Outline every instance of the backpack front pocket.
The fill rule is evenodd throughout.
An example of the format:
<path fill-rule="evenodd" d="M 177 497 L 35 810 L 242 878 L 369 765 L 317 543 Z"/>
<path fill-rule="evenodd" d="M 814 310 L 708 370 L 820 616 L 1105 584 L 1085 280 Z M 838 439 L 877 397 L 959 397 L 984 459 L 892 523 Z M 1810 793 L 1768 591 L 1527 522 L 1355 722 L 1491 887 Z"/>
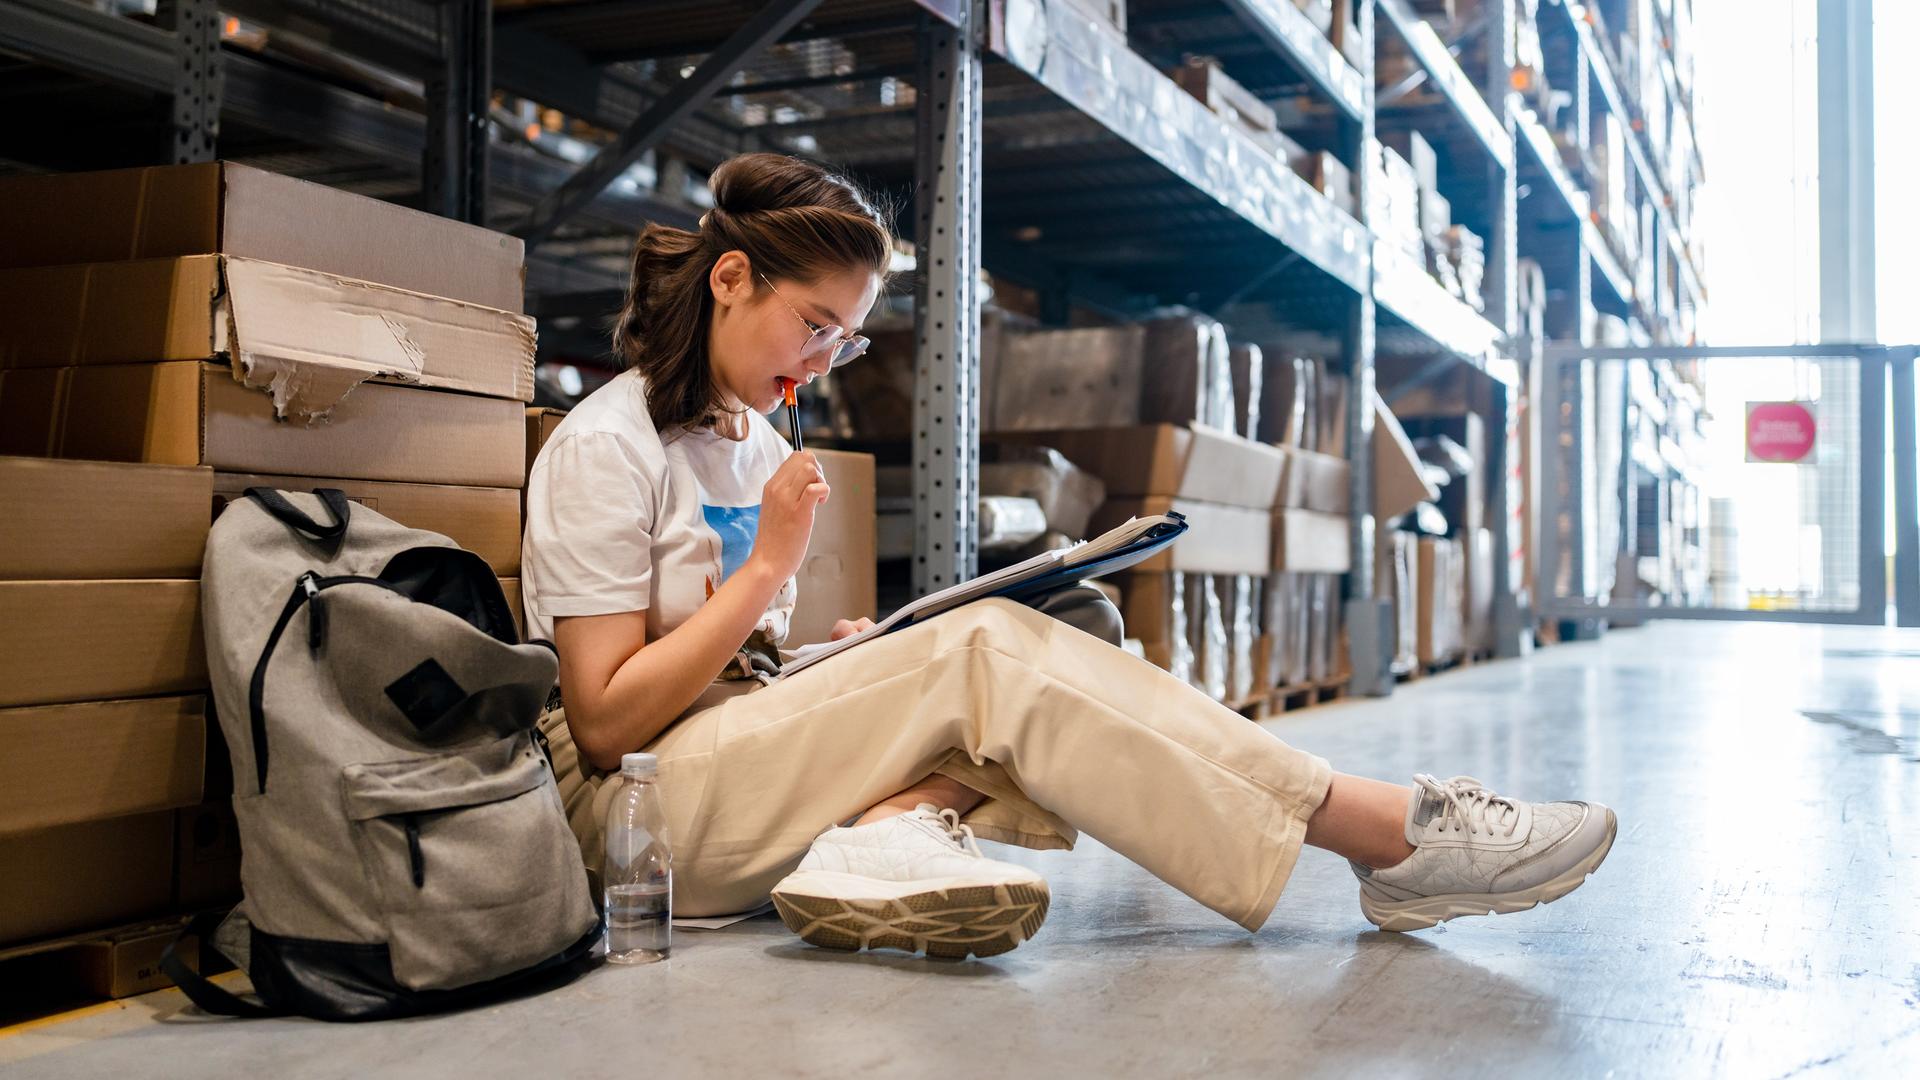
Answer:
<path fill-rule="evenodd" d="M 574 838 L 566 825 L 548 765 L 529 735 L 523 734 L 458 753 L 347 766 L 343 771 L 345 808 L 368 879 L 379 894 L 395 981 L 413 990 L 441 989 L 510 973 L 548 958 L 580 939 L 597 921 Z"/>

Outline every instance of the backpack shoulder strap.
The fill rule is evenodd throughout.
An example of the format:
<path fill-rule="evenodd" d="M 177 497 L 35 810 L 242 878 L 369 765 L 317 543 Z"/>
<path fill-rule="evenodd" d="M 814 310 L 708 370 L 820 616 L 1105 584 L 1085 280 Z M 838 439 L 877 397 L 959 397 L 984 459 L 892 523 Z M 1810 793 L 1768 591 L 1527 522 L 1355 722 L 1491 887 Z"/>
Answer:
<path fill-rule="evenodd" d="M 196 915 L 181 934 L 166 946 L 161 959 L 161 968 L 194 1004 L 207 1013 L 216 1015 L 247 1018 L 261 1018 L 285 1015 L 280 1011 L 235 995 L 216 984 L 188 966 L 177 953 L 181 943 L 190 939 L 199 941 L 204 949 L 222 916 L 215 911 Z"/>
<path fill-rule="evenodd" d="M 337 548 L 343 539 L 350 519 L 351 504 L 341 489 L 331 488 L 317 488 L 312 492 L 320 499 L 333 519 L 331 523 L 321 524 L 286 498 L 285 494 L 275 489 L 255 486 L 247 488 L 245 494 L 278 520 L 290 528 L 331 548 Z"/>

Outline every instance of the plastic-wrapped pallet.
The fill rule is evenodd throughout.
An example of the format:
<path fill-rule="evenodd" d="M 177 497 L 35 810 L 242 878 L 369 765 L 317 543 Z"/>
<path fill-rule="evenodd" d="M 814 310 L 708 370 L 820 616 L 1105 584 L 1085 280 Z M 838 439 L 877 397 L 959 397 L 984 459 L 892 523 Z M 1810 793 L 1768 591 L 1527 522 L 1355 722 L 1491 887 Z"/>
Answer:
<path fill-rule="evenodd" d="M 1190 638 L 1190 619 L 1187 601 L 1188 581 L 1195 576 L 1176 572 L 1170 574 L 1171 581 L 1168 593 L 1168 626 L 1173 629 L 1166 644 L 1168 648 L 1167 669 L 1175 678 L 1191 683 L 1195 682 L 1195 657 Z"/>
<path fill-rule="evenodd" d="M 1218 577 L 1216 586 L 1225 590 L 1228 640 L 1227 699 L 1239 703 L 1251 696 L 1255 687 L 1254 645 L 1255 637 L 1254 579 L 1246 574 Z"/>
<path fill-rule="evenodd" d="M 1039 502 L 1031 498 L 999 495 L 990 495 L 979 498 L 979 549 L 984 552 L 1006 551 L 1021 548 L 1047 532 L 1047 520 Z"/>
<path fill-rule="evenodd" d="M 1296 355 L 1285 355 L 1269 350 L 1265 355 L 1260 393 L 1259 419 L 1256 440 L 1278 446 L 1304 448 L 1311 445 L 1312 425 L 1318 414 L 1312 404 L 1313 361 Z"/>
<path fill-rule="evenodd" d="M 1231 346 L 1230 357 L 1232 388 L 1234 399 L 1234 429 L 1245 438 L 1256 440 L 1260 438 L 1265 359 L 1260 346 L 1244 343 Z"/>
<path fill-rule="evenodd" d="M 1037 501 L 1045 517 L 1047 529 L 1075 539 L 1084 538 L 1091 515 L 1106 500 L 1105 486 L 1098 478 L 1078 467 L 1055 449 L 1005 442 L 987 442 L 982 448 L 980 483 L 982 496 L 1019 496 Z"/>
<path fill-rule="evenodd" d="M 1186 577 L 1188 635 L 1193 654 L 1193 669 L 1187 681 L 1217 701 L 1226 700 L 1227 631 L 1219 597 L 1213 586 L 1213 575 L 1193 574 Z"/>

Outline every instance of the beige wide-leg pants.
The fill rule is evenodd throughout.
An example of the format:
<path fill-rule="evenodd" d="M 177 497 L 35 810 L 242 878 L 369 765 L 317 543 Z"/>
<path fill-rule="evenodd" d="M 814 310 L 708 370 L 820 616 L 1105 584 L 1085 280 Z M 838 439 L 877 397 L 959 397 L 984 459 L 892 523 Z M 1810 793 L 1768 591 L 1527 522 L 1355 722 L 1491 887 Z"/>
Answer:
<path fill-rule="evenodd" d="M 751 910 L 795 867 L 818 834 L 937 772 L 990 796 L 964 820 L 983 838 L 1039 849 L 1071 847 L 1081 829 L 1213 910 L 1251 930 L 1265 922 L 1296 862 L 1308 819 L 1324 799 L 1332 776 L 1327 761 L 1289 746 L 1185 683 L 1101 640 L 1015 602 L 995 600 L 970 605 L 883 637 L 773 684 L 719 683 L 654 742 L 675 860 L 675 914 L 692 917 Z M 583 772 L 558 709 L 543 718 L 568 814 L 597 878 L 601 822 L 615 786 Z"/>

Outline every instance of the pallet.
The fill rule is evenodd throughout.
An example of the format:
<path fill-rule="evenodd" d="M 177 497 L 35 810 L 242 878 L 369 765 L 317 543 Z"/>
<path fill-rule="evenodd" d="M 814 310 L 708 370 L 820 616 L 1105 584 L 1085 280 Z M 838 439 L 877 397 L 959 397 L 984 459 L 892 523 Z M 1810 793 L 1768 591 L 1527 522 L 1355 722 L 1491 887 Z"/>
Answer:
<path fill-rule="evenodd" d="M 1323 680 L 1289 685 L 1258 693 L 1239 701 L 1230 701 L 1225 703 L 1251 720 L 1264 720 L 1279 714 L 1333 701 L 1345 697 L 1351 674 L 1342 674 Z"/>
<path fill-rule="evenodd" d="M 0 1025 L 50 1014 L 83 1005 L 126 998 L 174 985 L 160 969 L 161 954 L 193 916 L 175 915 L 3 948 L 0 952 Z M 199 967 L 198 942 L 188 942 L 181 949 L 182 958 L 198 971 L 220 970 Z"/>

